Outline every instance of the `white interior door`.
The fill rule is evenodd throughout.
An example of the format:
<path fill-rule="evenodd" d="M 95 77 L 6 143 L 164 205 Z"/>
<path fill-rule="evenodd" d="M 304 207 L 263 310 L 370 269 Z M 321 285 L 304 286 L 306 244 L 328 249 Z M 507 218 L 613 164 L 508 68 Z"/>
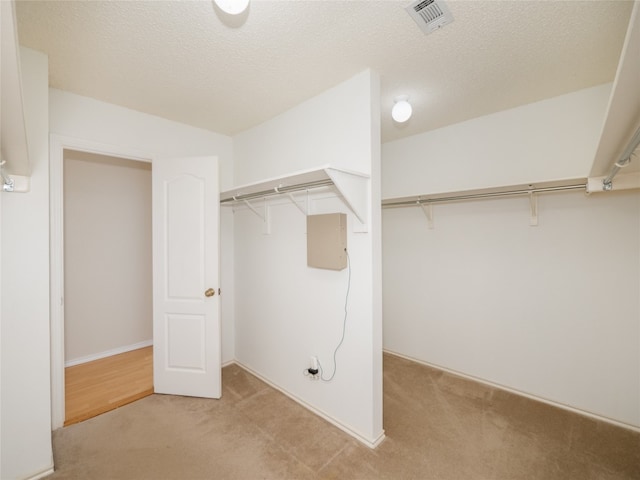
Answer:
<path fill-rule="evenodd" d="M 219 212 L 218 162 L 216 157 L 190 157 L 154 160 L 152 169 L 153 247 L 153 287 L 154 387 L 156 393 L 218 398 L 221 394 L 221 341 L 218 286 L 219 270 L 218 264 Z"/>

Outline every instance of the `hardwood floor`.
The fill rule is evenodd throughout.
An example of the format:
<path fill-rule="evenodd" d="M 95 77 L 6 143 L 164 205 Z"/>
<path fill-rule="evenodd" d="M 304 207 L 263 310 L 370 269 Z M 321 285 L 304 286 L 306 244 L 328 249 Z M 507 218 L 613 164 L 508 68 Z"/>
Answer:
<path fill-rule="evenodd" d="M 153 393 L 153 348 L 151 346 L 75 366 L 65 368 L 65 426 L 80 422 L 137 400 Z"/>

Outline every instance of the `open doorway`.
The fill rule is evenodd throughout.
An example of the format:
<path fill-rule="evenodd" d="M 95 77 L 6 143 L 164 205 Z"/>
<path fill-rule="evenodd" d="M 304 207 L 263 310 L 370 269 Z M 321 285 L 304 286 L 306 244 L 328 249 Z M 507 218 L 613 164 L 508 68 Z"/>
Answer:
<path fill-rule="evenodd" d="M 94 153 L 65 149 L 63 153 L 63 244 L 65 403 L 65 425 L 81 421 L 153 393 L 153 345 L 151 163 Z"/>
<path fill-rule="evenodd" d="M 50 237 L 51 253 L 50 262 L 51 378 L 51 426 L 53 431 L 63 426 L 65 419 L 65 309 L 64 272 L 63 173 L 64 153 L 68 150 L 91 153 L 152 164 L 152 239 L 153 277 L 150 283 L 153 290 L 153 392 L 211 398 L 221 398 L 221 361 L 220 306 L 219 295 L 208 295 L 217 291 L 219 283 L 219 212 L 218 159 L 214 156 L 181 156 L 161 157 L 126 146 L 120 146 L 55 134 L 50 134 Z M 114 196 L 123 192 L 123 185 L 118 178 L 109 185 Z"/>

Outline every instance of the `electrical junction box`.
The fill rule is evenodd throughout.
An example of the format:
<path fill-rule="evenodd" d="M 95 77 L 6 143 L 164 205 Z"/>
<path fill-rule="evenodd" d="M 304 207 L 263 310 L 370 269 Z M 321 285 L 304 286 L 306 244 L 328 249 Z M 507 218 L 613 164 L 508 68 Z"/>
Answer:
<path fill-rule="evenodd" d="M 307 262 L 309 267 L 336 270 L 341 270 L 347 267 L 347 216 L 343 213 L 334 213 L 330 214 L 307 215 Z"/>

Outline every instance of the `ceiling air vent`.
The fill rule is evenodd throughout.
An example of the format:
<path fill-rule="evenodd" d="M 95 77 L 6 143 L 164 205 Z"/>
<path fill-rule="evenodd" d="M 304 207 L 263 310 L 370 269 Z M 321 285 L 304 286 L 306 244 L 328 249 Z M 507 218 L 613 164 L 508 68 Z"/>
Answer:
<path fill-rule="evenodd" d="M 418 0 L 405 8 L 409 14 L 423 31 L 428 34 L 454 21 L 452 14 L 443 0 Z"/>

